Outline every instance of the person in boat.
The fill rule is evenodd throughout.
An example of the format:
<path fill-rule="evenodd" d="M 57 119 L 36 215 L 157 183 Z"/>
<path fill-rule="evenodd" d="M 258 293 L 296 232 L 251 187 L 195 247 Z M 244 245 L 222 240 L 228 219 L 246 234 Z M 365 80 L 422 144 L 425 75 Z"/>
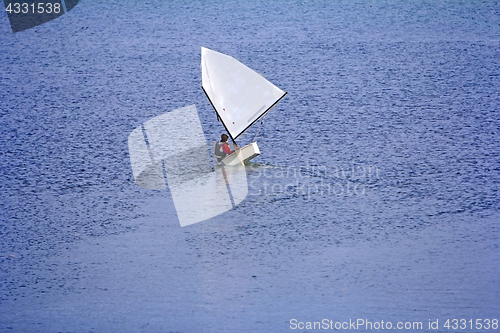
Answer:
<path fill-rule="evenodd" d="M 235 151 L 231 151 L 231 150 L 227 142 L 228 138 L 229 138 L 227 134 L 222 134 L 221 137 L 221 141 L 217 142 L 215 146 L 215 155 L 218 161 L 219 162 L 220 162 L 228 155 L 232 154 Z"/>

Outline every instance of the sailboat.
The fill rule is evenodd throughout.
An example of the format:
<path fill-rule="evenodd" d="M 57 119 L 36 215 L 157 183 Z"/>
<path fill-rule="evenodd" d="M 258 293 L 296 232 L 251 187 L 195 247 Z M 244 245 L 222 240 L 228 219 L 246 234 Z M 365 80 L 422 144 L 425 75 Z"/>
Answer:
<path fill-rule="evenodd" d="M 275 86 L 261 75 L 230 56 L 202 47 L 201 52 L 202 88 L 220 120 L 225 128 L 236 148 L 234 152 L 224 158 L 221 162 L 225 165 L 234 165 L 247 162 L 259 155 L 260 151 L 256 142 L 251 143 L 240 149 L 236 143 L 236 139 L 258 121 L 264 117 L 287 93 Z"/>

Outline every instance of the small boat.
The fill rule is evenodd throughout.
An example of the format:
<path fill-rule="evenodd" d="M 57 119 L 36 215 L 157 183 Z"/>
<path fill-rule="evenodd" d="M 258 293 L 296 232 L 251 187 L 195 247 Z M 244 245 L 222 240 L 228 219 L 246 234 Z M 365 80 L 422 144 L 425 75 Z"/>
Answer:
<path fill-rule="evenodd" d="M 251 143 L 240 149 L 236 143 L 236 139 L 258 121 L 264 117 L 287 93 L 275 86 L 261 75 L 230 56 L 202 47 L 201 52 L 202 88 L 215 111 L 217 115 L 217 119 L 221 121 L 236 148 L 234 152 L 220 161 L 225 165 L 234 165 L 247 162 L 259 155 L 260 151 L 256 142 Z"/>

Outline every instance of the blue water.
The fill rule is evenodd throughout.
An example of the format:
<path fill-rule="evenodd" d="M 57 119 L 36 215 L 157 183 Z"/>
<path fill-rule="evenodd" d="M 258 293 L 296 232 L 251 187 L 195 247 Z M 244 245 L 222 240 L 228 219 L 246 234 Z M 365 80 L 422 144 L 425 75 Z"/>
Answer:
<path fill-rule="evenodd" d="M 41 26 L 12 34 L 5 11 L 0 14 L 0 209 L 1 273 L 0 330 L 20 332 L 98 332 L 129 331 L 238 332 L 289 331 L 289 320 L 316 321 L 329 318 L 342 321 L 359 318 L 409 321 L 454 318 L 492 318 L 500 312 L 498 227 L 500 202 L 500 4 L 496 1 L 218 1 L 105 1 L 81 1 L 71 12 Z M 249 195 L 238 207 L 213 219 L 180 229 L 169 192 L 140 189 L 134 182 L 127 148 L 128 133 L 150 118 L 195 103 L 208 141 L 215 141 L 223 130 L 201 88 L 200 46 L 230 54 L 289 93 L 267 116 L 257 138 L 262 153 L 248 169 Z M 252 128 L 240 141 L 248 143 L 258 128 Z M 301 177 L 285 172 L 302 168 Z M 172 143 L 182 145 L 183 138 L 172 138 Z"/>

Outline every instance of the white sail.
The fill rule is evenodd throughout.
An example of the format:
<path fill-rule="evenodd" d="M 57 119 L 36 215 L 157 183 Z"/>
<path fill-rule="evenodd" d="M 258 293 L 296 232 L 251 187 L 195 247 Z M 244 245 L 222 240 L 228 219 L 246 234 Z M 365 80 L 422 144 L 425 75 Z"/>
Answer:
<path fill-rule="evenodd" d="M 230 135 L 234 140 L 263 115 L 278 101 L 283 97 L 286 93 L 274 85 L 259 74 L 241 63 L 232 57 L 206 48 L 202 47 L 201 57 L 202 77 L 202 86 L 204 90 Z"/>

